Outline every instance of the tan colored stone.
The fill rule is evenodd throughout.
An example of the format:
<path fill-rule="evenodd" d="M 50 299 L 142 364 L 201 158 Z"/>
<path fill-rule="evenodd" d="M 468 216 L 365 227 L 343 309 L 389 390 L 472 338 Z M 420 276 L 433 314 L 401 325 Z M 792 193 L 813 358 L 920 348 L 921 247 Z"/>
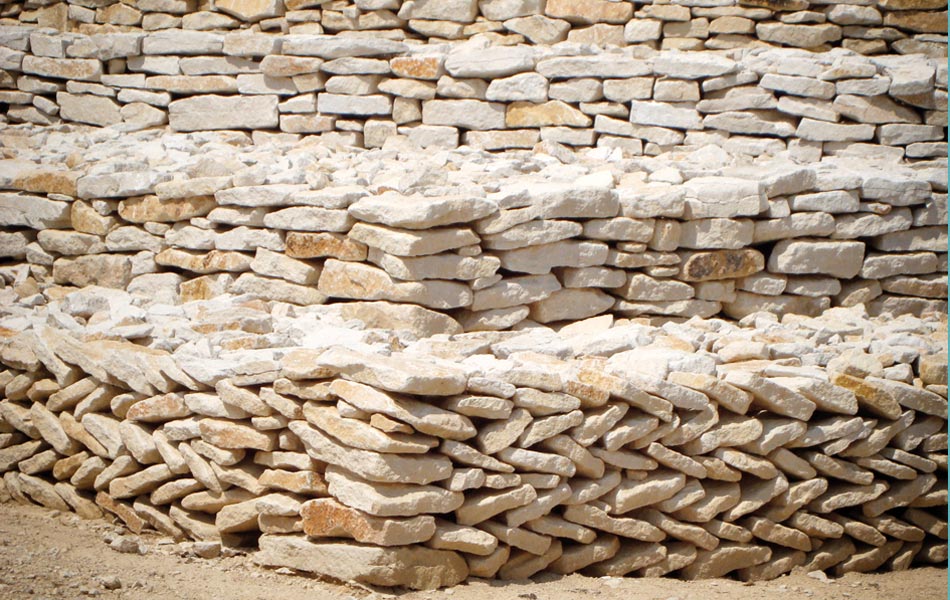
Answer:
<path fill-rule="evenodd" d="M 304 417 L 309 422 L 348 446 L 359 449 L 385 453 L 424 454 L 432 447 L 438 444 L 437 440 L 397 433 L 387 434 L 372 426 L 356 419 L 342 418 L 334 407 L 318 405 L 314 403 L 307 403 L 303 410 Z"/>
<path fill-rule="evenodd" d="M 394 546 L 425 542 L 432 537 L 436 530 L 435 519 L 430 516 L 417 516 L 403 519 L 374 517 L 343 505 L 331 499 L 317 499 L 304 502 L 300 510 L 304 532 L 310 537 L 350 537 L 360 542 L 381 546 Z"/>
<path fill-rule="evenodd" d="M 214 4 L 215 8 L 225 13 L 247 22 L 256 22 L 267 18 L 281 16 L 284 12 L 284 4 L 275 0 L 215 0 Z"/>
<path fill-rule="evenodd" d="M 427 56 L 422 55 L 418 56 L 409 56 L 395 57 L 390 60 L 390 67 L 396 77 L 428 80 L 436 80 L 444 74 L 444 57 L 437 55 Z"/>
<path fill-rule="evenodd" d="M 499 546 L 497 538 L 491 533 L 474 528 L 460 525 L 437 518 L 435 532 L 425 545 L 435 549 L 455 550 L 479 556 L 491 556 Z"/>
<path fill-rule="evenodd" d="M 393 228 L 374 224 L 358 223 L 350 230 L 350 238 L 396 256 L 423 256 L 470 245 L 478 242 L 479 238 L 470 229 L 454 228 L 439 228 L 423 231 Z"/>
<path fill-rule="evenodd" d="M 408 397 L 394 397 L 363 383 L 336 379 L 331 385 L 332 392 L 362 410 L 372 413 L 381 413 L 408 424 L 420 432 L 450 440 L 465 440 L 475 435 L 476 431 L 471 421 L 466 417 Z M 429 364 L 423 368 L 428 370 L 429 378 L 415 377 L 417 387 L 421 389 L 431 388 L 430 393 L 436 390 L 457 393 L 464 390 L 464 383 L 461 389 L 447 386 L 454 384 L 450 379 L 457 374 L 448 370 L 442 373 L 438 372 L 435 365 Z M 379 386 L 386 388 L 401 387 L 408 390 L 406 385 L 393 385 L 397 369 L 412 369 L 414 364 L 392 359 L 385 367 L 393 370 L 388 373 L 379 368 L 372 376 L 389 385 Z M 372 383 L 369 377 L 359 377 L 365 382 Z"/>
<path fill-rule="evenodd" d="M 311 457 L 324 462 L 342 466 L 370 481 L 423 484 L 448 478 L 451 474 L 451 462 L 444 457 L 385 455 L 346 447 L 331 439 L 303 421 L 293 421 L 289 424 L 290 430 L 300 438 Z"/>
<path fill-rule="evenodd" d="M 871 413 L 892 420 L 897 419 L 901 414 L 902 410 L 894 396 L 883 387 L 865 379 L 861 379 L 844 373 L 834 372 L 829 374 L 831 383 L 854 393 L 860 406 Z"/>
<path fill-rule="evenodd" d="M 277 444 L 277 436 L 268 432 L 262 432 L 248 425 L 222 419 L 201 419 L 198 424 L 203 440 L 220 448 L 229 449 L 236 449 L 247 448 L 265 451 L 273 450 Z"/>
<path fill-rule="evenodd" d="M 156 263 L 163 266 L 175 267 L 201 274 L 207 274 L 221 272 L 240 272 L 249 270 L 253 257 L 249 255 L 238 252 L 215 250 L 211 250 L 206 253 L 187 251 L 175 248 L 168 248 L 155 255 Z"/>
<path fill-rule="evenodd" d="M 802 395 L 771 380 L 748 371 L 737 371 L 728 372 L 725 378 L 726 382 L 752 393 L 755 402 L 761 405 L 774 413 L 808 421 L 815 409 L 815 404 Z"/>
<path fill-rule="evenodd" d="M 350 261 L 362 261 L 366 259 L 367 249 L 365 245 L 340 234 L 325 232 L 314 233 L 289 231 L 285 236 L 286 256 L 293 258 L 318 258 L 327 257 Z"/>
<path fill-rule="evenodd" d="M 75 440 L 69 437 L 56 416 L 42 404 L 35 403 L 30 408 L 29 415 L 32 423 L 39 435 L 55 449 L 59 454 L 68 456 L 78 452 L 81 447 Z"/>
<path fill-rule="evenodd" d="M 109 494 L 112 498 L 119 499 L 132 497 L 151 492 L 164 482 L 175 476 L 165 464 L 158 464 L 124 477 L 113 479 L 108 486 Z"/>
<path fill-rule="evenodd" d="M 745 414 L 752 401 L 752 395 L 749 393 L 712 376 L 695 373 L 673 372 L 667 377 L 670 382 L 688 387 L 704 393 L 721 406 L 737 414 Z"/>
<path fill-rule="evenodd" d="M 463 307 L 472 304 L 473 295 L 469 287 L 463 284 L 449 281 L 420 281 L 404 282 L 396 280 L 383 270 L 367 264 L 328 259 L 319 279 L 318 289 L 327 296 L 360 300 L 383 300 L 414 303 L 430 308 L 441 310 Z"/>
<path fill-rule="evenodd" d="M 213 196 L 197 196 L 169 199 L 162 199 L 154 195 L 147 195 L 120 201 L 119 206 L 119 215 L 127 221 L 134 223 L 159 222 L 177 222 L 207 215 L 216 205 L 215 201 Z"/>
<path fill-rule="evenodd" d="M 630 518 L 620 518 L 612 517 L 602 510 L 590 504 L 577 504 L 566 507 L 563 515 L 566 520 L 595 529 L 628 538 L 651 542 L 661 541 L 666 536 L 663 532 L 651 524 L 640 519 Z"/>
<path fill-rule="evenodd" d="M 286 536 L 262 535 L 259 541 L 260 551 L 254 556 L 257 562 L 266 566 L 287 567 L 348 581 L 384 586 L 404 586 L 413 589 L 431 589 L 458 584 L 468 576 L 469 570 L 464 560 L 457 553 L 414 546 L 399 548 L 380 548 L 341 542 L 311 542 L 300 536 Z"/>
<path fill-rule="evenodd" d="M 620 547 L 612 558 L 587 567 L 586 573 L 600 577 L 622 577 L 633 571 L 646 568 L 662 562 L 667 556 L 667 548 L 663 545 L 656 543 L 647 543 L 627 541 L 623 541 Z"/>
<path fill-rule="evenodd" d="M 554 542 L 552 538 L 532 532 L 522 528 L 509 526 L 493 521 L 485 521 L 478 526 L 494 536 L 502 543 L 537 556 L 545 554 L 551 547 Z"/>
<path fill-rule="evenodd" d="M 532 421 L 532 415 L 527 411 L 520 408 L 515 408 L 507 419 L 489 423 L 481 427 L 475 439 L 480 450 L 486 454 L 494 454 L 501 450 L 510 446 L 519 438 Z"/>
<path fill-rule="evenodd" d="M 552 100 L 542 104 L 536 104 L 528 102 L 514 102 L 508 105 L 505 116 L 506 126 L 511 127 L 539 127 L 558 126 L 589 127 L 592 122 L 591 118 L 567 104 L 559 100 Z"/>
<path fill-rule="evenodd" d="M 631 17 L 633 13 L 633 7 L 627 4 L 611 2 L 604 0 L 549 0 L 545 7 L 545 16 L 557 19 L 563 19 L 575 24 L 583 24 L 606 23 L 625 24 Z"/>
<path fill-rule="evenodd" d="M 170 393 L 145 399 L 135 403 L 129 409 L 125 416 L 127 420 L 147 422 L 162 422 L 187 417 L 193 414 L 186 404 L 183 397 L 179 394 Z"/>
<path fill-rule="evenodd" d="M 483 522 L 500 513 L 529 504 L 537 498 L 537 494 L 534 488 L 526 484 L 513 489 L 499 492 L 489 490 L 477 492 L 467 496 L 463 504 L 456 511 L 456 521 L 461 525 L 473 525 Z"/>
<path fill-rule="evenodd" d="M 451 440 L 443 440 L 440 449 L 442 453 L 454 459 L 460 463 L 502 473 L 513 473 L 514 467 L 485 454 L 463 443 Z"/>
<path fill-rule="evenodd" d="M 717 577 L 721 577 L 737 569 L 751 567 L 766 562 L 771 558 L 772 552 L 768 547 L 729 543 L 720 545 L 717 549 L 709 551 L 700 551 L 695 561 L 680 572 L 687 579 L 701 579 Z"/>

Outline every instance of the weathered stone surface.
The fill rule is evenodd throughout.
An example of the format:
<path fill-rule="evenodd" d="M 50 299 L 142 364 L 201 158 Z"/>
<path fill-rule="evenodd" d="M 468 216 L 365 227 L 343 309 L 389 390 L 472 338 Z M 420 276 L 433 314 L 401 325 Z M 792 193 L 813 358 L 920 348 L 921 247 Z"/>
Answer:
<path fill-rule="evenodd" d="M 462 525 L 473 525 L 483 522 L 504 511 L 524 506 L 536 500 L 538 494 L 532 486 L 525 484 L 510 490 L 497 492 L 489 490 L 477 492 L 466 497 L 464 502 L 456 511 L 456 521 Z"/>
<path fill-rule="evenodd" d="M 765 259 L 759 251 L 750 249 L 742 250 L 729 250 L 705 252 L 696 252 L 688 255 L 680 268 L 680 278 L 686 281 L 708 281 L 744 277 L 763 270 L 765 266 Z"/>
<path fill-rule="evenodd" d="M 308 452 L 313 458 L 332 464 L 340 465 L 371 481 L 386 482 L 427 483 L 447 478 L 451 473 L 451 463 L 445 457 L 404 457 L 396 455 L 384 455 L 345 447 L 301 421 L 292 421 L 288 427 L 300 438 Z"/>
<path fill-rule="evenodd" d="M 161 199 L 153 194 L 124 200 L 119 203 L 119 214 L 123 219 L 135 223 L 158 222 L 175 222 L 195 217 L 207 215 L 215 206 L 214 198 L 210 196 L 195 196 L 172 199 Z M 96 195 L 101 197 L 104 193 L 109 196 L 109 192 L 99 190 Z"/>
<path fill-rule="evenodd" d="M 394 194 L 385 194 L 378 196 L 367 196 L 357 201 L 349 207 L 348 212 L 362 222 L 379 223 L 392 227 L 420 230 L 454 224 L 471 222 L 489 216 L 497 211 L 497 206 L 492 202 L 483 198 L 458 196 L 433 197 L 423 196 L 402 196 Z"/>
<path fill-rule="evenodd" d="M 769 270 L 776 273 L 826 274 L 845 279 L 853 278 L 860 272 L 863 262 L 865 247 L 863 242 L 836 242 L 812 240 L 782 240 L 775 246 L 769 259 Z"/>
<path fill-rule="evenodd" d="M 394 392 L 425 395 L 450 396 L 464 391 L 466 380 L 463 372 L 447 364 L 425 361 L 405 355 L 396 356 L 369 355 L 338 347 L 321 354 L 319 364 L 337 371 L 358 383 L 334 382 L 339 394 L 353 394 L 352 402 L 367 402 L 373 406 L 372 410 L 413 410 L 413 408 L 397 409 L 398 403 L 373 387 Z M 430 433 L 451 439 L 461 434 L 463 439 L 474 436 L 474 428 L 463 417 L 432 407 L 426 409 L 417 405 L 418 401 L 407 398 L 400 398 L 404 406 L 418 408 L 420 421 L 411 424 L 415 426 L 425 420 L 427 412 L 433 415 L 433 427 L 440 426 L 444 428 Z M 411 418 L 402 412 L 389 415 L 397 418 Z"/>
<path fill-rule="evenodd" d="M 716 217 L 729 218 L 739 216 L 755 216 L 767 208 L 767 198 L 760 184 L 754 181 L 724 177 L 699 177 L 690 180 L 684 184 L 686 191 L 686 207 L 685 216 L 692 219 Z"/>
<path fill-rule="evenodd" d="M 173 101 L 169 106 L 169 126 L 175 131 L 195 131 L 221 129 L 264 129 L 278 127 L 277 96 L 271 95 L 247 96 L 228 96 L 204 95 Z"/>
<path fill-rule="evenodd" d="M 575 241 L 560 241 L 500 252 L 498 254 L 502 267 L 510 271 L 540 275 L 548 272 L 555 267 L 567 267 L 578 268 L 602 265 L 607 260 L 608 248 L 606 244 L 599 242 Z"/>
<path fill-rule="evenodd" d="M 69 212 L 70 208 L 68 203 L 51 200 L 39 196 L 17 193 L 2 193 L 0 197 L 0 218 L 10 226 L 28 227 L 33 229 L 56 228 L 68 227 L 70 222 Z"/>
<path fill-rule="evenodd" d="M 342 542 L 312 542 L 303 537 L 289 536 L 263 535 L 259 541 L 260 551 L 254 556 L 257 562 L 266 566 L 287 567 L 344 580 L 374 585 L 389 586 L 403 586 L 415 589 L 434 589 L 439 587 L 456 585 L 468 576 L 468 568 L 464 559 L 454 552 L 428 549 L 416 546 L 403 548 L 378 548 Z"/>
<path fill-rule="evenodd" d="M 545 6 L 545 14 L 549 17 L 563 19 L 575 24 L 587 24 L 603 22 L 624 24 L 629 20 L 633 12 L 633 7 L 628 5 L 615 3 L 602 0 L 587 1 L 569 0 L 550 0 Z"/>
<path fill-rule="evenodd" d="M 505 117 L 507 127 L 540 127 L 559 126 L 586 127 L 591 125 L 592 119 L 578 110 L 559 100 L 552 100 L 542 104 L 536 104 L 529 102 L 514 102 L 508 105 Z"/>
<path fill-rule="evenodd" d="M 404 53 L 407 48 L 404 43 L 381 38 L 348 37 L 327 35 L 291 35 L 284 38 L 281 49 L 283 54 L 301 56 L 315 56 L 326 59 L 332 59 L 352 57 L 389 56 Z"/>
<path fill-rule="evenodd" d="M 651 74 L 652 70 L 644 60 L 618 55 L 599 55 L 545 58 L 539 61 L 536 67 L 537 72 L 550 79 L 567 79 L 575 77 L 589 77 L 618 78 L 637 77 Z"/>
<path fill-rule="evenodd" d="M 102 73 L 102 63 L 98 60 L 83 58 L 72 59 L 27 55 L 22 58 L 21 67 L 24 73 L 61 79 L 83 81 L 98 81 Z"/>
<path fill-rule="evenodd" d="M 56 101 L 60 108 L 60 115 L 63 119 L 103 127 L 117 124 L 122 121 L 119 105 L 109 98 L 92 95 L 77 95 L 61 92 L 56 94 Z"/>
<path fill-rule="evenodd" d="M 422 122 L 427 125 L 450 126 L 474 130 L 489 130 L 505 128 L 505 105 L 500 103 L 492 103 L 473 100 L 429 100 L 423 103 L 422 112 Z"/>
<path fill-rule="evenodd" d="M 428 255 L 477 243 L 479 238 L 470 229 L 454 228 L 446 228 L 421 231 L 406 229 L 399 229 L 362 223 L 358 223 L 352 229 L 350 233 L 351 238 L 367 245 L 398 256 L 415 256 Z"/>
<path fill-rule="evenodd" d="M 694 108 L 682 107 L 660 102 L 631 100 L 630 117 L 631 123 L 650 126 L 667 127 L 677 129 L 702 129 L 702 118 Z"/>
<path fill-rule="evenodd" d="M 402 329 L 411 331 L 420 337 L 427 337 L 441 333 L 452 335 L 461 332 L 461 326 L 454 319 L 437 311 L 429 310 L 415 305 L 381 302 L 350 302 L 341 306 L 340 311 L 344 318 L 360 320 L 368 328 L 392 329 L 397 330 Z"/>
<path fill-rule="evenodd" d="M 459 492 L 452 492 L 436 486 L 428 485 L 410 485 L 394 483 L 375 483 L 363 480 L 336 466 L 329 466 L 326 475 L 330 495 L 346 505 L 378 517 L 411 516 L 428 513 L 445 513 L 457 509 L 462 503 L 465 497 Z"/>
<path fill-rule="evenodd" d="M 429 450 L 433 443 L 423 443 L 428 440 L 418 439 L 398 433 L 387 434 L 359 420 L 341 417 L 334 407 L 306 404 L 302 413 L 309 422 L 347 445 L 356 448 L 386 453 L 423 454 Z"/>
<path fill-rule="evenodd" d="M 839 40 L 842 36 L 841 27 L 831 24 L 807 25 L 776 23 L 761 23 L 756 26 L 756 34 L 761 40 L 799 48 L 815 48 L 827 43 Z"/>
<path fill-rule="evenodd" d="M 385 300 L 397 302 L 412 302 L 430 308 L 443 310 L 471 305 L 473 297 L 469 288 L 461 284 L 447 281 L 429 281 L 407 282 L 395 280 L 383 270 L 364 264 L 328 259 L 325 264 L 319 279 L 318 290 L 327 296 L 363 300 Z"/>
<path fill-rule="evenodd" d="M 215 7 L 226 13 L 244 21 L 256 22 L 266 18 L 279 16 L 283 13 L 284 8 L 282 3 L 271 0 L 215 0 Z"/>
<path fill-rule="evenodd" d="M 803 420 L 808 420 L 815 409 L 815 404 L 802 395 L 769 379 L 747 371 L 730 371 L 725 378 L 726 382 L 751 393 L 754 398 L 753 403 L 760 403 L 775 413 Z"/>

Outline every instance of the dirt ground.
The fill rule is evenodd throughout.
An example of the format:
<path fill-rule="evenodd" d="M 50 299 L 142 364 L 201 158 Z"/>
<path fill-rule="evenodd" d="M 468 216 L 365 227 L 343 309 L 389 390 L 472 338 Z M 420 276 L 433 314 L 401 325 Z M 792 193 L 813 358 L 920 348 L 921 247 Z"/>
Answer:
<path fill-rule="evenodd" d="M 563 577 L 540 577 L 538 581 L 518 583 L 476 580 L 456 588 L 427 592 L 403 592 L 338 584 L 260 568 L 243 555 L 206 559 L 194 557 L 190 544 L 174 544 L 167 538 L 146 535 L 138 538 L 145 555 L 114 551 L 107 542 L 127 532 L 103 521 L 83 521 L 74 515 L 9 503 L 0 505 L 0 600 L 65 600 L 98 597 L 107 600 L 274 600 L 438 600 L 578 600 L 589 598 L 604 600 L 788 600 L 792 598 L 876 600 L 942 600 L 947 597 L 947 569 L 929 568 L 886 574 L 849 574 L 841 579 L 822 581 L 799 572 L 773 581 L 750 585 L 726 579 L 689 582 L 667 579 L 590 578 L 578 575 Z M 125 540 L 135 547 L 135 538 Z"/>

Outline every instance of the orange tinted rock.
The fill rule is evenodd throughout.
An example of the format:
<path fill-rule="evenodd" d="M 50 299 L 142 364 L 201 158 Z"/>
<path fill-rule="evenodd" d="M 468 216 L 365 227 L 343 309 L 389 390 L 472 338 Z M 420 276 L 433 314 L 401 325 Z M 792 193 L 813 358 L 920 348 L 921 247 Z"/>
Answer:
<path fill-rule="evenodd" d="M 351 537 L 361 542 L 385 546 L 407 545 L 427 541 L 435 532 L 435 518 L 428 515 L 421 515 L 407 518 L 375 517 L 346 506 L 330 498 L 324 498 L 307 501 L 302 505 L 300 513 L 303 520 L 303 531 L 313 537 Z"/>
<path fill-rule="evenodd" d="M 367 249 L 365 245 L 340 234 L 325 233 L 288 232 L 286 236 L 286 256 L 293 258 L 311 258 L 330 257 L 348 261 L 362 261 L 366 259 Z"/>
<path fill-rule="evenodd" d="M 394 74 L 398 77 L 431 80 L 436 80 L 444 73 L 443 64 L 445 59 L 441 56 L 407 56 L 391 58 L 390 66 Z"/>

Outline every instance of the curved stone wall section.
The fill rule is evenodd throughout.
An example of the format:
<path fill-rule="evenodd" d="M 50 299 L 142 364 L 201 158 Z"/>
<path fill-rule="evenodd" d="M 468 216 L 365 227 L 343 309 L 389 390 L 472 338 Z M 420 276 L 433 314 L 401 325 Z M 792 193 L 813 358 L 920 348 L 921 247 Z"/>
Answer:
<path fill-rule="evenodd" d="M 720 321 L 656 327 L 601 318 L 563 328 L 416 338 L 404 332 L 345 329 L 339 307 L 296 308 L 220 298 L 183 307 L 138 303 L 127 293 L 91 287 L 34 310 L 11 290 L 0 290 L 0 386 L 0 502 L 11 498 L 93 518 L 109 514 L 137 533 L 150 528 L 172 538 L 255 548 L 258 563 L 375 585 L 428 589 L 457 584 L 468 577 L 522 579 L 541 572 L 611 576 L 737 577 L 749 581 L 775 578 L 799 566 L 832 574 L 947 565 L 947 366 L 945 318 L 870 319 L 859 309 L 833 309 L 818 319 L 757 318 L 742 327 Z"/>
<path fill-rule="evenodd" d="M 344 0 L 214 0 L 209 2 L 190 0 L 131 0 L 127 2 L 67 0 L 26 11 L 21 3 L 6 3 L 0 13 L 9 21 L 89 34 L 176 29 L 203 31 L 250 28 L 271 32 L 315 34 L 351 34 L 378 38 L 441 41 L 463 40 L 476 35 L 488 35 L 501 42 L 548 45 L 564 41 L 601 46 L 643 45 L 680 50 L 724 49 L 769 44 L 823 50 L 837 45 L 865 54 L 926 52 L 934 56 L 946 56 L 947 11 L 946 0 L 676 0 L 672 2 L 643 2 L 596 0 Z"/>
<path fill-rule="evenodd" d="M 461 144 L 493 150 L 531 147 L 542 141 L 572 146 L 619 146 L 631 154 L 655 154 L 678 145 L 712 143 L 752 156 L 796 150 L 808 161 L 855 143 L 886 147 L 873 149 L 914 159 L 946 155 L 947 61 L 918 55 L 866 57 L 842 50 L 819 54 L 798 50 L 759 49 L 725 52 L 656 51 L 641 47 L 605 51 L 579 44 L 492 46 L 483 38 L 461 45 L 425 44 L 346 36 L 272 35 L 250 32 L 223 33 L 179 30 L 87 36 L 8 26 L 0 31 L 8 89 L 0 91 L 8 121 L 48 125 L 65 121 L 133 129 L 167 125 L 178 131 L 239 129 L 309 135 L 324 134 L 354 146 L 381 147 L 390 136 L 403 135 L 422 147 L 452 148 Z"/>

